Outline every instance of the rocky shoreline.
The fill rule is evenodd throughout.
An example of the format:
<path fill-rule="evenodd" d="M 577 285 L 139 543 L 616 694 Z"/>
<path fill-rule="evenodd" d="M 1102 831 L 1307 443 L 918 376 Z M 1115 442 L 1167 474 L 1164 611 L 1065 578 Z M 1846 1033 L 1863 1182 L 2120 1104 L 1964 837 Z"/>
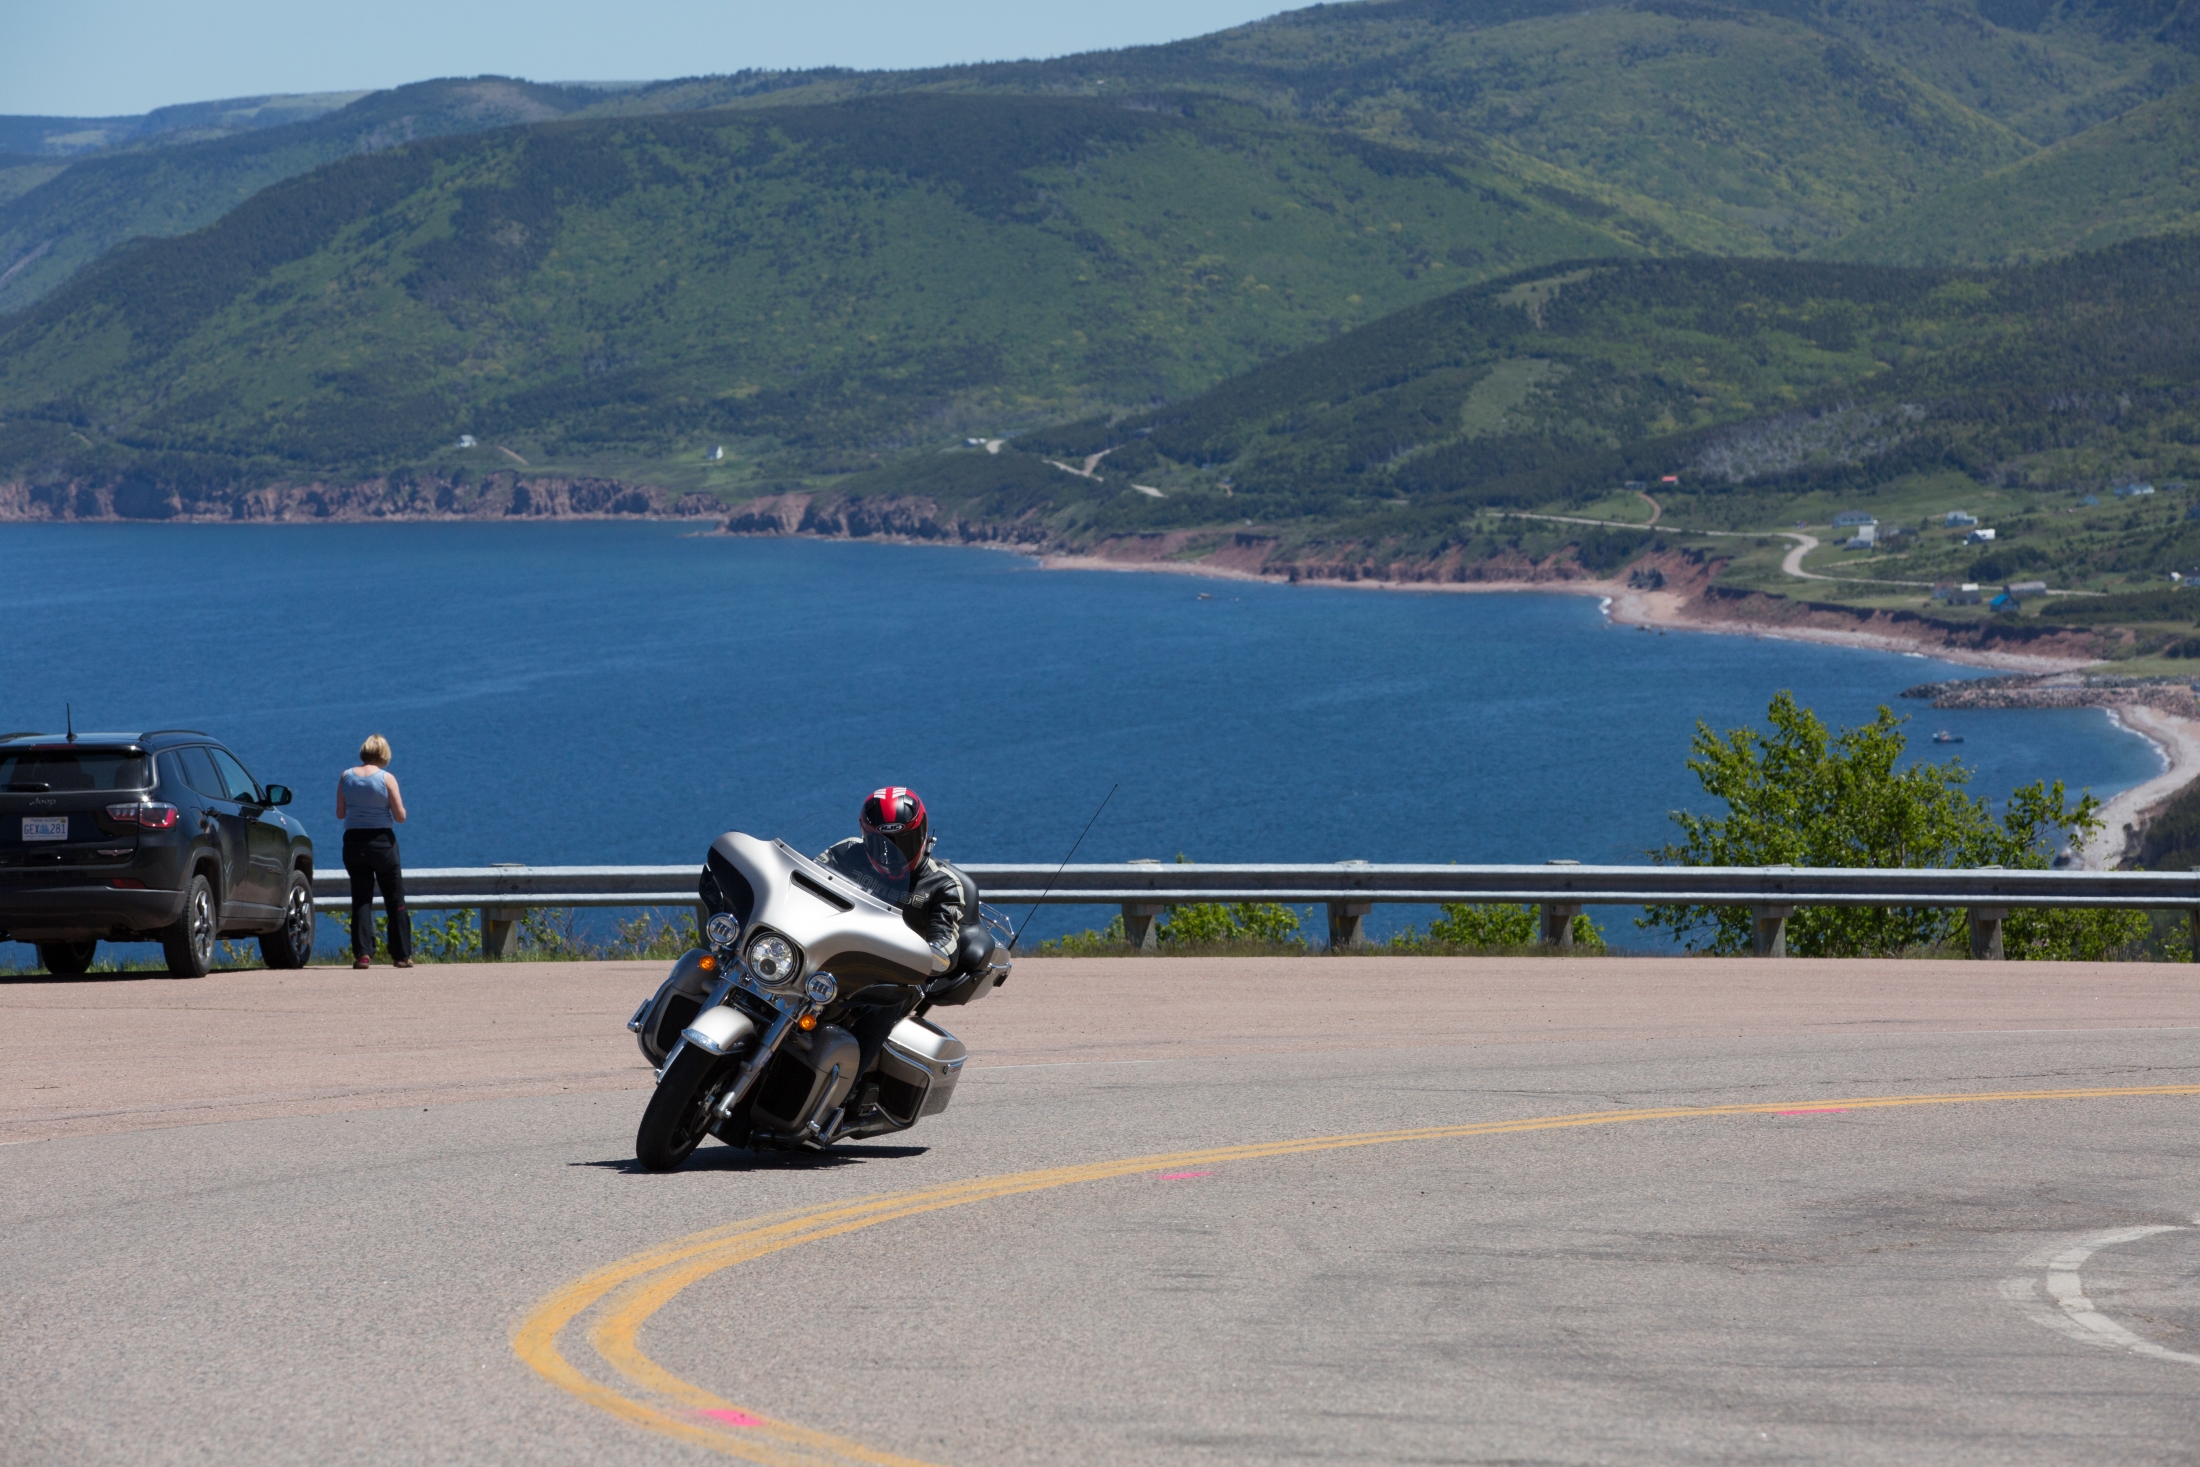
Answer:
<path fill-rule="evenodd" d="M 173 485 L 127 479 L 31 484 L 19 480 L 0 484 L 0 522 L 229 523 L 444 521 L 665 518 L 695 520 L 724 514 L 724 501 L 705 493 L 680 494 L 612 479 L 539 476 L 500 470 L 489 474 L 445 477 L 402 474 L 343 484 L 312 481 L 251 489 L 187 490 Z"/>

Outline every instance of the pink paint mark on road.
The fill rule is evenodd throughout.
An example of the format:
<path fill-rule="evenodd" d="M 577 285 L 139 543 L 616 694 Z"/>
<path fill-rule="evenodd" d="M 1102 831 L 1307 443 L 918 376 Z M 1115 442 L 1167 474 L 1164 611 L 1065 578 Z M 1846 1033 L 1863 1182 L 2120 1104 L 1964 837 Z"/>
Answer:
<path fill-rule="evenodd" d="M 1197 1179 L 1212 1176 L 1214 1172 L 1208 1171 L 1188 1171 L 1159 1174 L 1157 1179 L 1167 1181 Z"/>
<path fill-rule="evenodd" d="M 1819 1108 L 1791 1109 L 1774 1112 L 1775 1115 L 1788 1116 L 1840 1113 L 1848 1111 L 1850 1107 L 1823 1107 Z"/>
<path fill-rule="evenodd" d="M 737 1409 L 704 1411 L 702 1415 L 729 1425 L 740 1427 L 757 1427 L 765 1424 L 763 1419 Z"/>

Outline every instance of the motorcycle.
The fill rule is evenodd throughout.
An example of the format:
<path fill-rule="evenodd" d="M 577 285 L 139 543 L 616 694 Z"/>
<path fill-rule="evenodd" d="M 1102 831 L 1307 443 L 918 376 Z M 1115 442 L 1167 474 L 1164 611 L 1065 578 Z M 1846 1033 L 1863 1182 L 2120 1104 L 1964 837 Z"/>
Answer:
<path fill-rule="evenodd" d="M 947 1108 L 968 1052 L 954 1035 L 926 1017 L 933 1008 L 973 1003 L 1006 981 L 1012 965 L 1006 928 L 964 877 L 966 923 L 953 952 L 939 952 L 908 926 L 900 909 L 782 842 L 729 831 L 712 843 L 700 882 L 704 946 L 686 953 L 628 1023 L 658 1079 L 637 1134 L 636 1157 L 650 1172 L 677 1169 L 708 1134 L 749 1149 L 823 1150 L 837 1142 L 903 1131 Z M 857 1032 L 875 1034 L 887 1028 L 867 1064 Z"/>

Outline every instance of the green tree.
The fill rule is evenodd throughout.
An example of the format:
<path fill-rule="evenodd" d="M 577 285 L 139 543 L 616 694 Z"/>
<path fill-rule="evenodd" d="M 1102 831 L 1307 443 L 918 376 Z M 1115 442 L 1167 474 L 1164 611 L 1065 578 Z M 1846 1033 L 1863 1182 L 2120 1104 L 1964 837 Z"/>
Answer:
<path fill-rule="evenodd" d="M 1158 937 L 1163 944 L 1180 946 L 1243 943 L 1283 945 L 1304 944 L 1299 917 L 1293 909 L 1279 903 L 1210 903 L 1173 906 L 1159 925 Z"/>
<path fill-rule="evenodd" d="M 1651 854 L 1662 863 L 1679 865 L 1952 868 L 2044 868 L 2057 847 L 2082 841 L 2099 826 L 2099 803 L 2089 794 L 2070 804 L 2063 782 L 2037 782 L 2014 791 L 1998 821 L 1987 802 L 1965 792 L 1971 773 L 1956 761 L 1896 768 L 1907 747 L 1900 720 L 1883 706 L 1871 723 L 1835 733 L 1784 690 L 1767 709 L 1770 732 L 1741 727 L 1721 736 L 1699 722 L 1688 764 L 1708 794 L 1726 803 L 1723 816 L 1673 812 L 1682 837 Z M 1941 908 L 1803 908 L 1787 924 L 1787 951 L 1802 956 L 1884 955 L 1952 942 L 1964 921 L 1961 910 Z M 2004 948 L 2010 958 L 2108 957 L 2143 939 L 2148 926 L 2142 913 L 2018 910 L 2004 924 Z M 1752 948 L 1753 920 L 1749 907 L 1653 905 L 1638 925 L 1667 930 L 1694 951 L 1745 953 Z"/>

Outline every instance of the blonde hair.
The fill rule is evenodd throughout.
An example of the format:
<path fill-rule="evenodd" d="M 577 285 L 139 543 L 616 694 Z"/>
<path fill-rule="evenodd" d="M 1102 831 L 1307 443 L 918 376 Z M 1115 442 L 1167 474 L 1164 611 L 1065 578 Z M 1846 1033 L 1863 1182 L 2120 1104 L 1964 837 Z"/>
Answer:
<path fill-rule="evenodd" d="M 359 749 L 359 757 L 362 763 L 385 767 L 391 760 L 391 748 L 386 738 L 379 734 L 372 734 L 365 739 Z"/>

